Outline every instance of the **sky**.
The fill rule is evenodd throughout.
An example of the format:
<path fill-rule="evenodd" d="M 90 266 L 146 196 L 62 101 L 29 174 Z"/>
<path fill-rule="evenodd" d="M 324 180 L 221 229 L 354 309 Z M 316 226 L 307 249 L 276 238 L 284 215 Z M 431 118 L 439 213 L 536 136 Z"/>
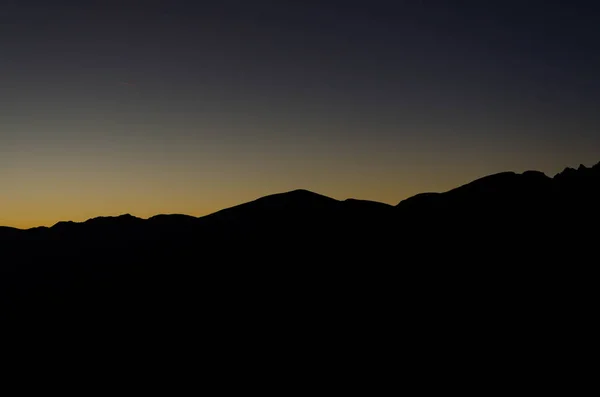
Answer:
<path fill-rule="evenodd" d="M 24 228 L 126 213 L 145 218 L 161 213 L 182 213 L 199 216 L 270 194 L 303 188 L 338 199 L 354 198 L 393 203 L 424 191 L 445 191 L 490 173 L 536 169 L 551 176 L 568 166 L 593 165 L 600 160 L 600 6 L 591 1 L 426 1 L 331 1 L 227 1 L 63 1 L 3 0 L 0 12 L 0 225 Z"/>

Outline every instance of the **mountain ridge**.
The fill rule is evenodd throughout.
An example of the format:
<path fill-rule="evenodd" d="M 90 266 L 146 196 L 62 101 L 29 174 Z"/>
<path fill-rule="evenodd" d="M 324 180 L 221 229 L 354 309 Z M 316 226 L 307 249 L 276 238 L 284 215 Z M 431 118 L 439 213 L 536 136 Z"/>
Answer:
<path fill-rule="evenodd" d="M 566 169 L 551 178 L 536 171 L 497 173 L 444 192 L 418 194 L 395 205 L 353 199 L 339 200 L 301 189 L 263 197 L 200 218 L 176 213 L 143 219 L 128 215 L 92 218 L 84 222 L 60 222 L 49 228 L 20 229 L 0 228 L 0 315 L 11 312 L 16 322 L 37 322 L 32 330 L 51 323 L 80 324 L 83 317 L 94 324 L 105 322 L 121 329 L 122 324 L 147 324 L 144 333 L 158 322 L 194 331 L 194 337 L 209 324 L 219 324 L 227 317 L 232 330 L 258 323 L 281 325 L 282 317 L 292 329 L 305 321 L 318 327 L 343 317 L 348 325 L 339 329 L 342 334 L 356 325 L 357 317 L 363 325 L 379 324 L 379 330 L 408 317 L 410 325 L 429 321 L 429 333 L 460 320 L 480 325 L 482 316 L 491 315 L 488 324 L 496 328 L 498 311 L 527 320 L 542 310 L 551 318 L 561 306 L 584 313 L 596 286 L 597 226 L 600 222 L 600 166 Z"/>
<path fill-rule="evenodd" d="M 354 198 L 349 198 L 342 200 L 335 199 L 306 189 L 296 189 L 288 191 L 275 193 L 219 210 L 203 216 L 195 216 L 184 214 L 158 214 L 145 218 L 137 217 L 128 213 L 112 216 L 100 216 L 77 222 L 66 220 L 60 221 L 49 227 L 40 226 L 24 229 L 5 226 L 0 227 L 7 232 L 7 229 L 25 231 L 43 228 L 53 229 L 76 225 L 104 222 L 114 222 L 155 221 L 169 217 L 183 219 L 190 221 L 217 217 L 232 210 L 237 210 L 241 206 L 257 206 L 274 203 L 279 205 L 278 201 L 285 201 L 297 206 L 308 200 L 315 202 L 334 204 L 333 203 L 369 204 L 381 208 L 405 206 L 415 201 L 434 201 L 445 195 L 454 195 L 467 189 L 486 188 L 492 187 L 496 190 L 503 190 L 498 186 L 505 183 L 515 182 L 519 177 L 523 183 L 527 177 L 527 182 L 537 180 L 534 182 L 561 181 L 566 181 L 570 179 L 577 178 L 584 174 L 593 173 L 600 174 L 600 161 L 591 167 L 580 164 L 578 168 L 566 167 L 551 178 L 541 171 L 529 170 L 519 173 L 512 171 L 505 171 L 483 176 L 472 181 L 443 192 L 425 192 L 419 193 L 402 200 L 395 205 L 371 200 L 365 200 Z"/>

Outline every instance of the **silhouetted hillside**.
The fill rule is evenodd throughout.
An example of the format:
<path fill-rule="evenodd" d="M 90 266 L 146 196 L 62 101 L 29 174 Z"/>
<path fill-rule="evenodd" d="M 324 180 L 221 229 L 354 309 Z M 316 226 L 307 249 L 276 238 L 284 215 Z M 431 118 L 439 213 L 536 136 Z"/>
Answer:
<path fill-rule="evenodd" d="M 354 199 L 338 200 L 304 190 L 275 194 L 198 218 L 185 215 L 158 215 L 146 220 L 129 215 L 95 218 L 82 223 L 60 222 L 51 227 L 26 230 L 0 228 L 1 245 L 0 294 L 4 314 L 22 318 L 70 321 L 95 318 L 129 323 L 159 318 L 190 326 L 192 313 L 204 313 L 211 318 L 228 315 L 247 321 L 292 321 L 289 316 L 327 323 L 355 318 L 389 328 L 400 312 L 413 319 L 432 314 L 443 321 L 454 321 L 467 313 L 493 312 L 508 302 L 527 301 L 533 296 L 546 296 L 546 304 L 558 304 L 551 292 L 556 289 L 584 299 L 589 290 L 590 275 L 595 267 L 600 191 L 600 163 L 591 168 L 568 169 L 551 178 L 537 171 L 493 174 L 443 193 L 423 193 L 402 201 L 396 206 Z"/>
<path fill-rule="evenodd" d="M 539 228 L 538 232 L 559 231 L 569 223 L 581 222 L 570 216 L 584 211 L 586 217 L 596 217 L 596 203 L 600 193 L 600 168 L 598 164 L 591 168 L 580 166 L 578 170 L 568 168 L 551 178 L 538 171 L 528 171 L 521 174 L 506 172 L 484 177 L 444 193 L 430 193 L 417 195 L 399 203 L 396 207 L 402 215 L 414 221 L 422 220 L 437 222 L 461 222 L 469 224 L 476 224 L 489 232 L 493 232 L 502 225 L 515 229 Z"/>

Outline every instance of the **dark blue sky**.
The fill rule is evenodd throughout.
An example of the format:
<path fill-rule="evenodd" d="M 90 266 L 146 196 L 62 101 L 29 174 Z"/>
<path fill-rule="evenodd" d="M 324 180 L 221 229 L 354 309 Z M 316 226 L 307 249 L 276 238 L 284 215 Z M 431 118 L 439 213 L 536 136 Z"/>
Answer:
<path fill-rule="evenodd" d="M 146 217 L 159 212 L 182 212 L 199 215 L 266 194 L 302 187 L 338 198 L 355 197 L 394 203 L 419 191 L 442 191 L 488 173 L 510 170 L 538 169 L 552 174 L 567 166 L 600 161 L 599 111 L 600 97 L 600 12 L 595 2 L 571 1 L 217 1 L 16 1 L 4 1 L 0 14 L 0 181 L 3 186 L 1 224 L 29 225 L 127 212 Z"/>

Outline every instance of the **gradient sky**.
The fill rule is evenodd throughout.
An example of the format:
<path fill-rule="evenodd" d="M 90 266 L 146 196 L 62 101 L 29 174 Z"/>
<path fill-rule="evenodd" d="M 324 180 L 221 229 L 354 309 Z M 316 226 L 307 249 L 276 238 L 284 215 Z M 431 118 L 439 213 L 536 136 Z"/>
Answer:
<path fill-rule="evenodd" d="M 340 199 L 351 197 L 393 203 L 423 191 L 444 191 L 490 173 L 538 169 L 552 175 L 566 167 L 600 162 L 600 7 L 591 1 L 351 1 L 200 1 L 53 1 L 3 0 L 0 13 L 0 225 L 27 227 L 127 213 L 142 217 L 163 213 L 185 213 L 198 216 L 273 193 L 302 188 Z"/>

